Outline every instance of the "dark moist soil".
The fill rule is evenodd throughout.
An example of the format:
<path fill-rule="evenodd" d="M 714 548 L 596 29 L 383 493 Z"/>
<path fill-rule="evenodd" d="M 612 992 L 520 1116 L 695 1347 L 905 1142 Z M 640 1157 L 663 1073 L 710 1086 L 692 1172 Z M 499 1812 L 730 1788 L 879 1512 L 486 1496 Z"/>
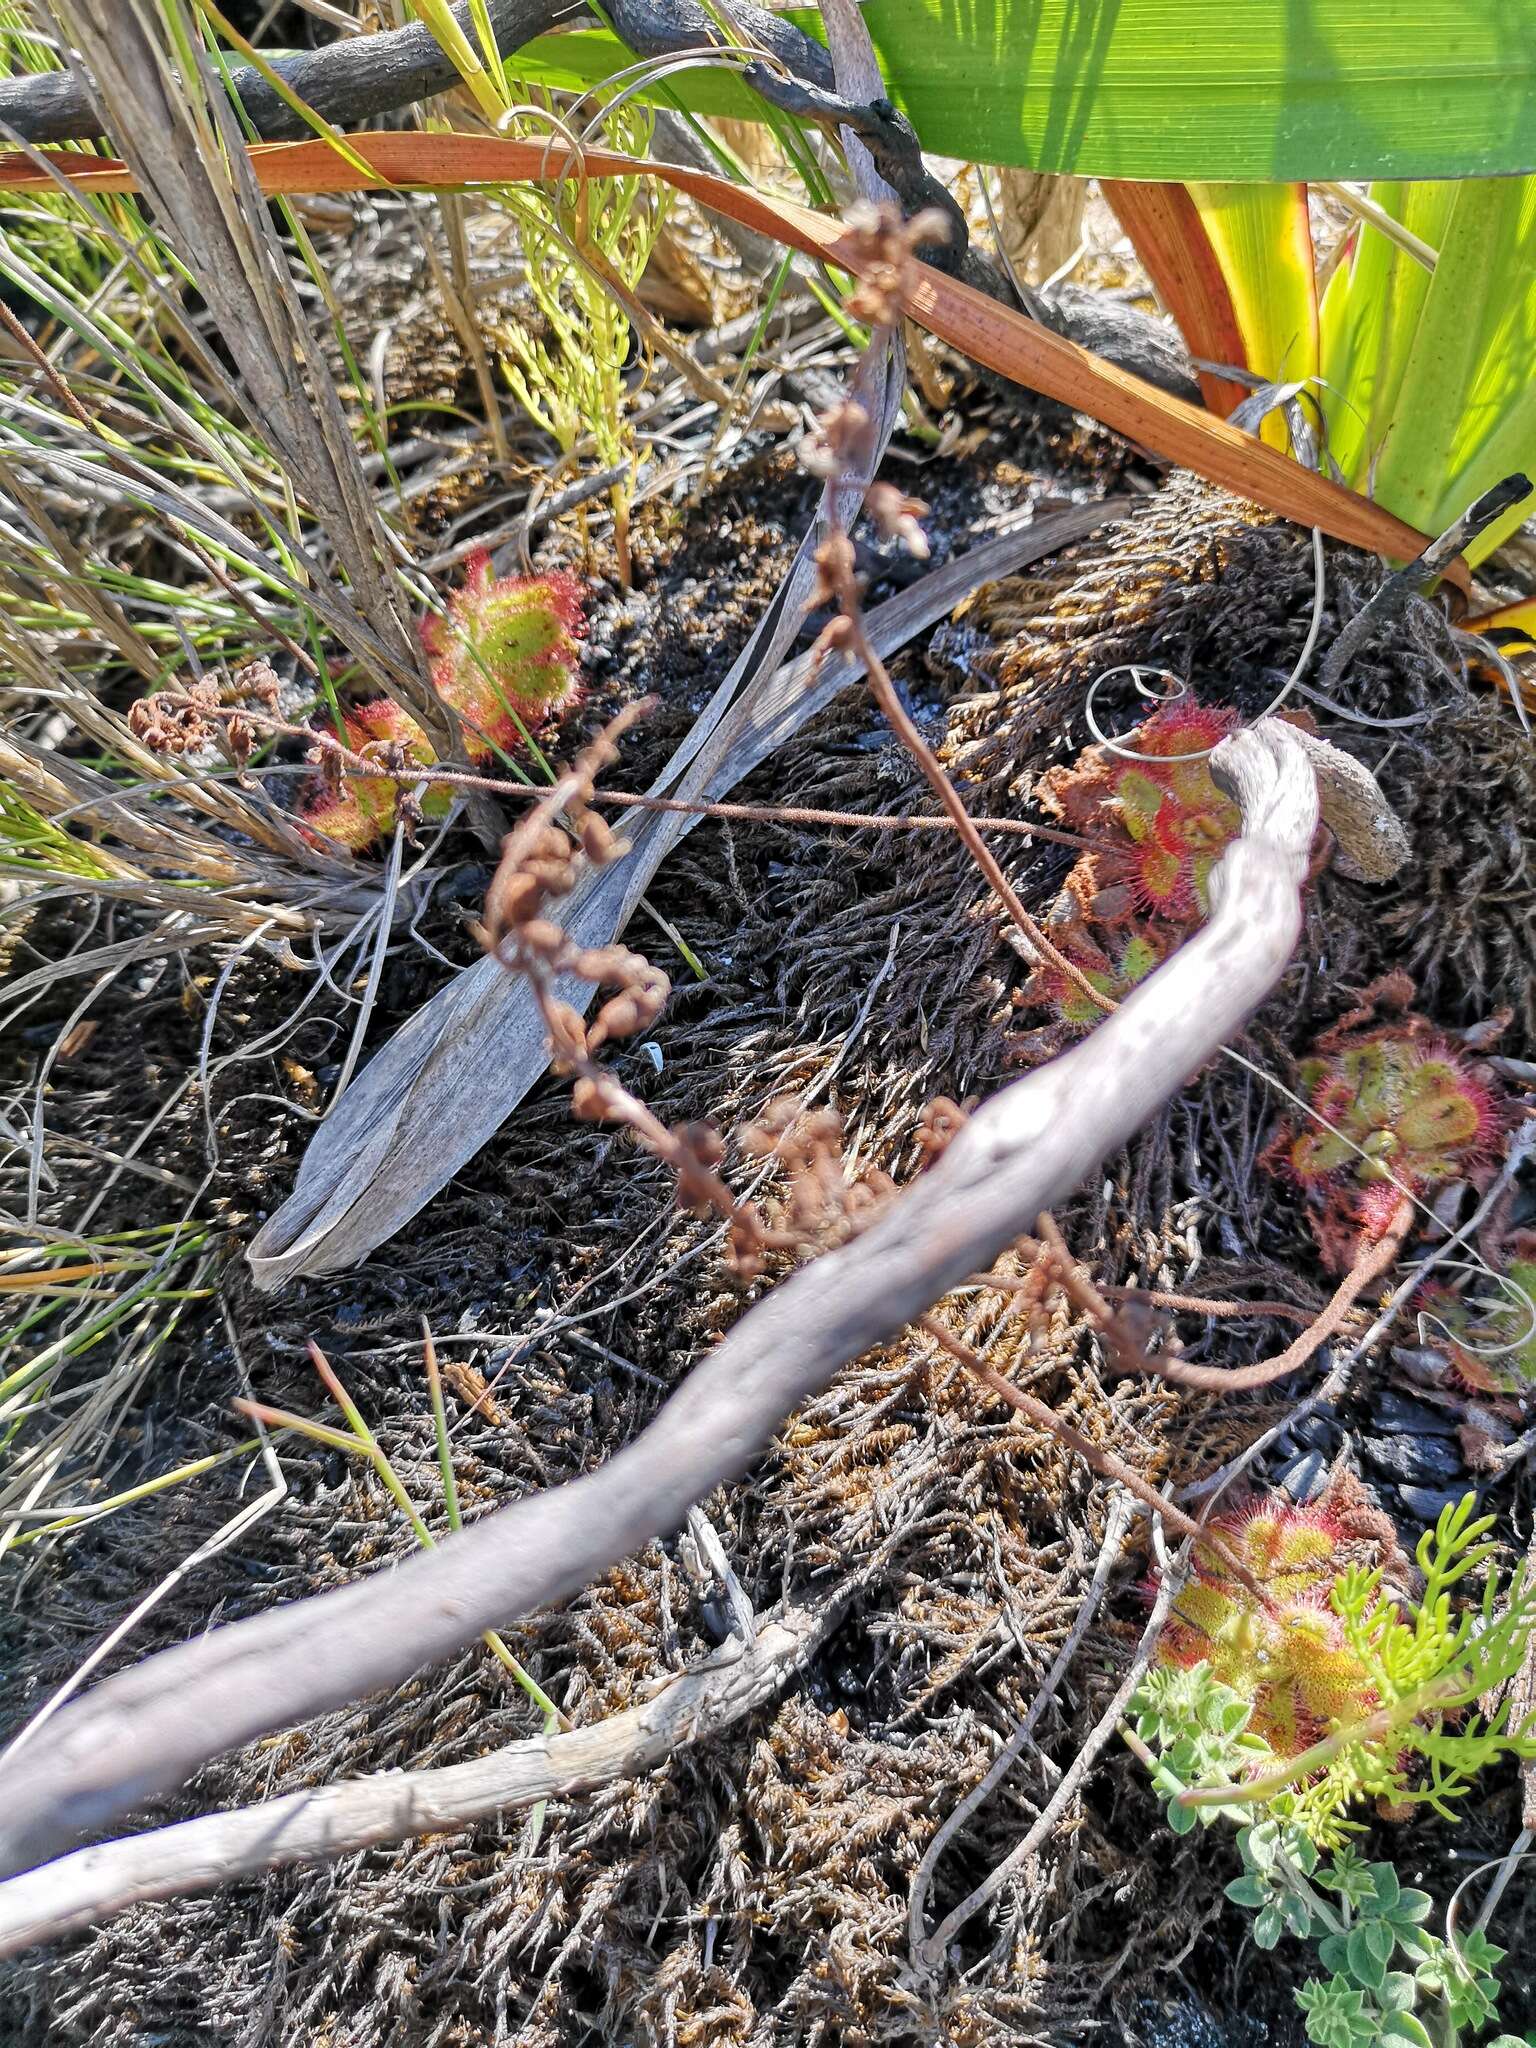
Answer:
<path fill-rule="evenodd" d="M 1105 1488 L 908 1340 L 860 1361 L 787 1423 L 772 1455 L 705 1506 L 758 1609 L 855 1586 L 845 1617 L 780 1701 L 640 1782 L 524 1816 L 135 1912 L 11 1967 L 0 1984 L 0 2038 L 9 2043 L 478 2047 L 492 2043 L 1212 2043 L 1299 2041 L 1290 1953 L 1259 1954 L 1220 1889 L 1237 1865 L 1228 1840 L 1173 1837 L 1131 1758 L 1107 1751 L 1074 1820 L 961 1936 L 947 1975 L 926 1984 L 908 1966 L 907 1900 L 919 1856 L 1027 1707 L 1074 1620 L 1104 1536 Z M 285 1193 L 350 1027 L 324 1000 L 284 1033 L 309 983 L 269 962 L 243 959 L 221 996 L 210 1093 L 168 1117 L 143 1156 L 197 1183 L 215 1146 L 206 1210 L 231 1237 L 221 1302 L 191 1311 L 120 1430 L 113 1489 L 239 1439 L 236 1394 L 323 1414 L 304 1340 L 323 1344 L 435 1527 L 443 1525 L 418 1333 L 427 1314 L 452 1371 L 459 1482 L 468 1515 L 588 1471 L 631 1437 L 747 1300 L 707 1227 L 676 1215 L 666 1174 L 620 1135 L 569 1120 L 564 1085 L 547 1081 L 406 1233 L 354 1273 L 256 1297 L 238 1251 Z M 698 983 L 644 910 L 629 935 L 672 973 L 677 991 L 653 1043 L 614 1055 L 623 1078 L 666 1119 L 706 1117 L 730 1135 L 772 1098 L 823 1084 L 855 1164 L 909 1176 L 924 1103 L 990 1091 L 1017 1070 L 1013 994 L 1025 977 L 952 841 L 708 822 L 661 869 L 650 899 L 706 968 Z M 1180 480 L 1125 526 L 995 590 L 896 664 L 899 683 L 979 812 L 1021 809 L 1031 777 L 1083 745 L 1082 696 L 1099 670 L 1135 658 L 1187 675 L 1199 695 L 1257 713 L 1296 655 L 1312 596 L 1306 539 Z M 1519 833 L 1536 797 L 1529 751 L 1424 606 L 1394 646 L 1366 651 L 1349 675 L 1350 702 L 1374 717 L 1434 707 L 1422 730 L 1343 729 L 1409 823 L 1416 859 L 1402 881 L 1374 890 L 1325 873 L 1312 893 L 1304 954 L 1248 1034 L 1248 1055 L 1279 1073 L 1376 973 L 1406 963 L 1447 1028 L 1511 1008 L 1507 1050 L 1530 1057 L 1532 900 Z M 1260 1086 L 1213 1066 L 1061 1214 L 1071 1244 L 1102 1279 L 1321 1302 L 1329 1288 L 1293 1197 L 1254 1165 L 1273 1112 Z M 615 781 L 641 785 L 681 737 L 782 575 L 811 508 L 811 486 L 775 454 L 737 466 L 691 514 L 641 517 L 633 593 L 598 589 L 585 721 L 654 690 L 662 707 L 628 745 Z M 4 1622 L 9 1714 L 25 1717 L 166 1566 L 217 1530 L 261 1482 L 239 1462 L 28 1556 Z M 359 1772 L 457 1761 L 533 1730 L 529 1708 L 480 1649 L 382 1696 L 208 1766 L 169 1813 L 235 1805 Z M 287 1500 L 155 1609 L 119 1660 L 378 1568 L 412 1548 L 383 1490 L 341 1454 L 290 1444 Z M 508 1643 L 578 1723 L 598 1720 L 707 1649 L 713 1634 L 669 1543 L 652 1545 L 559 1612 L 506 1619 Z M 1211 1469 L 1288 1411 L 1290 1390 L 1218 1400 L 1112 1378 L 1083 1332 L 1063 1321 L 1018 1371 L 1075 1423 L 1172 1485 Z M 54 1127 L 118 1144 L 196 1063 L 216 961 L 145 967 L 53 1081 Z M 1133 1554 L 1026 1758 L 959 1834 L 936 1875 L 930 1925 L 1008 1854 L 1111 1695 L 1144 1621 Z M 1014 432 L 916 472 L 940 555 L 1023 498 L 1106 491 L 1123 462 L 1101 438 L 1039 442 Z M 846 694 L 738 793 L 870 813 L 926 807 L 926 796 L 861 692 Z M 1505 1774 L 1457 1830 L 1431 1817 L 1381 1832 L 1377 1849 L 1439 1899 L 1518 1832 L 1518 1786 Z M 471 843 L 420 925 L 449 960 L 465 962 L 486 862 Z M 1325 1460 L 1353 1462 L 1395 1393 L 1384 1358 L 1316 1432 Z M 1259 1318 L 1184 1328 L 1187 1356 L 1235 1363 L 1279 1349 L 1290 1328 Z M 373 1045 L 445 979 L 421 947 L 402 943 L 387 969 Z M 1031 908 L 1049 907 L 1072 856 L 1007 840 L 998 849 Z M 1376 569 L 1330 549 L 1328 631 L 1357 606 Z M 65 954 L 76 935 L 57 911 L 37 919 L 12 970 Z M 176 1196 L 127 1184 L 104 1227 L 172 1218 Z M 1396 1473 L 1364 1466 L 1391 1513 L 1425 1472 L 1411 1430 Z M 1510 1537 L 1531 1526 L 1526 1480 L 1486 1489 Z M 955 1313 L 1007 1370 L 1020 1343 L 963 1303 Z M 77 994 L 66 982 L 17 1052 L 35 1059 Z M 1503 2023 L 1536 2020 L 1529 1975 L 1510 1968 Z M 1531 1953 L 1523 1893 L 1496 1930 L 1514 1956 Z M 90 1181 L 84 1169 L 59 1191 L 61 1220 Z M 1103 715 L 1123 730 L 1133 706 L 1109 691 Z M 877 598 L 905 565 L 872 560 Z"/>

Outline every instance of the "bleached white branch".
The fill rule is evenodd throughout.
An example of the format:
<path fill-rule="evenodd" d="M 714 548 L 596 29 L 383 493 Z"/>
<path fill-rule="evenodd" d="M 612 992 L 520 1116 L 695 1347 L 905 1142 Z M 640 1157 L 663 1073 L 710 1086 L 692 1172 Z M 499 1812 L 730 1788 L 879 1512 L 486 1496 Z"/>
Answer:
<path fill-rule="evenodd" d="M 523 1740 L 459 1765 L 370 1776 L 280 1797 L 256 1806 L 218 1813 L 75 1852 L 0 1885 L 0 1957 L 96 1924 L 140 1902 L 189 1895 L 288 1865 L 323 1861 L 366 1847 L 462 1826 L 499 1813 L 581 1793 L 655 1768 L 679 1747 L 723 1729 L 771 1699 L 810 1656 L 843 1610 L 836 1598 L 813 1610 L 795 1607 L 764 1627 L 745 1650 L 734 1637 L 727 1648 L 735 1654 L 670 1678 L 646 1703 L 586 1728 Z"/>
<path fill-rule="evenodd" d="M 109 1679 L 56 1717 L 46 1746 L 0 1780 L 0 1872 L 24 1869 L 184 1780 L 210 1756 L 402 1680 L 508 1618 L 569 1597 L 603 1570 L 680 1525 L 690 1505 L 752 1465 L 782 1420 L 848 1362 L 884 1341 L 1004 1249 L 1141 1126 L 1240 1027 L 1284 971 L 1301 928 L 1300 891 L 1319 810 L 1313 769 L 1292 728 L 1270 719 L 1223 742 L 1211 762 L 1239 803 L 1244 829 L 1212 874 L 1210 920 L 1077 1047 L 999 1092 L 969 1119 L 938 1162 L 854 1240 L 799 1269 L 752 1308 L 692 1373 L 639 1438 L 591 1474 L 506 1507 L 391 1571 L 210 1632 Z"/>

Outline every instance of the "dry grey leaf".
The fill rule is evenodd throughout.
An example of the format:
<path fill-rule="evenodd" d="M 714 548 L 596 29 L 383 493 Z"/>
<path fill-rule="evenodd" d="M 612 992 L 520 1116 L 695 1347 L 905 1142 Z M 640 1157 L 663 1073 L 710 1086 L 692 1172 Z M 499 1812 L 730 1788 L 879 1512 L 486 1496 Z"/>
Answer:
<path fill-rule="evenodd" d="M 258 1285 L 271 1290 L 294 1276 L 339 1270 L 356 1263 L 401 1228 L 493 1134 L 547 1068 L 548 1052 L 543 1024 L 527 988 L 489 960 L 467 969 L 411 1018 L 371 1060 L 312 1139 L 291 1195 L 254 1239 L 248 1254 Z M 805 578 L 793 577 L 771 607 L 755 641 L 724 681 L 650 793 L 720 799 L 862 672 L 841 657 L 830 657 L 814 680 L 809 656 L 763 674 L 753 660 L 759 645 L 779 649 L 798 620 L 811 558 L 805 550 Z M 969 554 L 936 570 L 869 615 L 870 636 L 883 655 L 947 613 L 973 588 L 1083 537 L 1122 509 L 1114 502 L 1060 510 L 1032 522 L 1028 516 Z M 626 827 L 630 856 L 580 884 L 561 915 L 573 940 L 586 947 L 606 944 L 621 932 L 660 863 L 697 820 L 652 812 Z M 561 999 L 585 1005 L 593 993 L 584 983 L 560 989 Z"/>

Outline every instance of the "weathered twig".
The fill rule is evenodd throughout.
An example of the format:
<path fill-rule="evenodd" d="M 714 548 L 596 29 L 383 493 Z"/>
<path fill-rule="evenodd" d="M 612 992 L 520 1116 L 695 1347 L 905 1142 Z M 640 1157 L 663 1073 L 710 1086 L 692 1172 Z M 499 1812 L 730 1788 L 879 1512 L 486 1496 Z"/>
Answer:
<path fill-rule="evenodd" d="M 1291 1303 L 1265 1298 L 1251 1300 L 1206 1298 L 1162 1290 L 1150 1290 L 1132 1284 L 1095 1282 L 1099 1295 L 1134 1306 L 1139 1305 L 1216 1318 L 1284 1318 L 1309 1326 L 1314 1314 Z M 1038 1280 L 1029 1275 L 1005 1274 L 996 1270 L 972 1276 L 969 1285 L 1003 1293 L 1028 1293 L 1038 1289 Z"/>
<path fill-rule="evenodd" d="M 1312 1320 L 1312 1313 L 1291 1303 L 1265 1298 L 1249 1300 L 1208 1298 L 1161 1290 L 1149 1290 L 1131 1285 L 1099 1282 L 1099 1291 L 1107 1297 L 1132 1303 L 1143 1303 L 1151 1307 L 1215 1318 L 1281 1318 L 1308 1325 Z"/>
<path fill-rule="evenodd" d="M 338 126 L 360 123 L 444 92 L 461 82 L 451 58 L 424 24 L 395 30 L 339 40 L 319 49 L 267 60 L 272 71 L 315 112 Z M 28 143 L 54 143 L 95 138 L 104 132 L 103 117 L 82 74 L 68 71 L 0 81 L 0 120 Z M 641 55 L 708 47 L 720 38 L 696 0 L 616 0 L 607 10 L 623 38 Z M 731 11 L 756 45 L 830 89 L 833 81 L 825 51 L 787 21 L 742 0 Z M 234 66 L 230 77 L 245 113 L 262 139 L 304 139 L 312 130 L 262 73 L 250 66 Z M 488 14 L 501 52 L 508 55 L 582 9 L 570 0 L 489 0 Z M 473 48 L 479 45 L 467 4 L 454 11 Z"/>
<path fill-rule="evenodd" d="M 77 1931 L 143 1901 L 188 1895 L 288 1865 L 318 1861 L 424 1832 L 457 1828 L 502 1812 L 584 1792 L 653 1769 L 680 1746 L 721 1731 L 773 1697 L 822 1642 L 847 1602 L 842 1595 L 812 1609 L 795 1608 L 761 1627 L 746 1648 L 734 1642 L 735 1655 L 671 1677 L 645 1704 L 585 1728 L 522 1740 L 460 1765 L 376 1775 L 288 1795 L 254 1806 L 211 1815 L 78 1851 L 0 1887 L 0 1956 Z"/>
<path fill-rule="evenodd" d="M 949 1842 L 966 1821 L 983 1805 L 1032 1740 L 1034 1730 L 1046 1707 L 1050 1704 L 1098 1610 L 1133 1516 L 1129 1498 L 1123 1492 L 1112 1496 L 1104 1537 L 1092 1577 L 1067 1637 L 1044 1682 L 1021 1721 L 1002 1746 L 986 1773 L 945 1818 L 926 1848 L 913 1881 L 909 1903 L 909 1931 L 912 1950 L 917 1953 L 926 1939 L 927 1905 L 934 1872 Z"/>
<path fill-rule="evenodd" d="M 562 1598 L 682 1519 L 689 1505 L 749 1467 L 781 1420 L 849 1360 L 891 1337 L 944 1293 L 987 1265 L 1036 1217 L 1142 1125 L 1249 1015 L 1284 970 L 1301 927 L 1300 892 L 1317 815 L 1315 781 L 1306 756 L 1285 724 L 1268 720 L 1225 741 L 1216 756 L 1238 798 L 1244 829 L 1212 874 L 1210 920 L 1080 1045 L 1001 1091 L 969 1117 L 933 1168 L 852 1241 L 793 1273 L 743 1317 L 634 1442 L 594 1473 L 501 1510 L 394 1570 L 205 1634 L 111 1678 L 57 1717 L 46 1752 L 0 1787 L 0 1871 L 24 1868 L 180 1782 L 209 1756 L 392 1683 L 458 1648 L 485 1627 Z"/>
<path fill-rule="evenodd" d="M 926 1940 L 914 1926 L 913 1961 L 921 1970 L 936 1971 L 942 1962 L 946 1946 L 961 1926 L 996 1895 L 1012 1875 L 1025 1865 L 1048 1839 L 1100 1753 L 1113 1736 L 1126 1707 L 1148 1667 L 1177 1590 L 1179 1575 L 1163 1560 L 1157 1595 L 1134 1657 L 1114 1697 L 1090 1733 L 1027 1834 L 979 1886 L 955 1907 Z"/>

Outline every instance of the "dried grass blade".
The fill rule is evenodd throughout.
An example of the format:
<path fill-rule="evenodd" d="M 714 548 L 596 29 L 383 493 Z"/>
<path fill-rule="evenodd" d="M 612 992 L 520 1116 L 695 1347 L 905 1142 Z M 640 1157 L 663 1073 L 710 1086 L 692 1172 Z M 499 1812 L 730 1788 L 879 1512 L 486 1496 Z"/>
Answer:
<path fill-rule="evenodd" d="M 1363 498 L 1300 466 L 1263 442 L 1140 380 L 957 280 L 921 266 L 904 308 L 915 321 L 986 367 L 1094 417 L 1140 444 L 1265 508 L 1350 543 L 1406 561 L 1421 552 L 1427 538 Z M 547 144 L 450 134 L 352 134 L 348 143 L 377 177 L 392 185 L 429 188 L 653 174 L 735 221 L 815 257 L 846 265 L 851 259 L 842 225 L 787 199 L 772 198 L 689 168 L 588 149 L 578 165 Z M 255 181 L 268 194 L 362 190 L 366 181 L 326 143 L 258 145 L 249 152 Z M 135 187 L 123 165 L 79 155 L 69 158 L 71 174 L 85 189 L 124 191 Z M 0 155 L 0 189 L 20 189 L 43 182 L 31 160 Z M 1466 569 L 1458 562 L 1446 573 L 1465 588 Z"/>
<path fill-rule="evenodd" d="M 93 0 L 57 0 L 58 18 L 85 62 L 135 185 L 153 204 L 158 229 L 194 275 L 240 372 L 250 413 L 328 539 L 356 601 L 338 627 L 340 637 L 434 725 L 441 723 L 424 680 L 410 623 L 388 570 L 394 545 L 378 516 L 331 379 L 298 301 L 230 105 L 220 94 L 210 94 L 194 65 L 195 86 L 171 64 L 175 29 L 190 46 L 196 34 L 178 0 L 169 20 L 147 0 L 120 0 L 109 21 Z M 344 159 L 328 140 L 314 144 L 350 179 L 367 182 L 363 159 Z M 30 159 L 23 159 L 35 181 L 46 177 Z"/>

